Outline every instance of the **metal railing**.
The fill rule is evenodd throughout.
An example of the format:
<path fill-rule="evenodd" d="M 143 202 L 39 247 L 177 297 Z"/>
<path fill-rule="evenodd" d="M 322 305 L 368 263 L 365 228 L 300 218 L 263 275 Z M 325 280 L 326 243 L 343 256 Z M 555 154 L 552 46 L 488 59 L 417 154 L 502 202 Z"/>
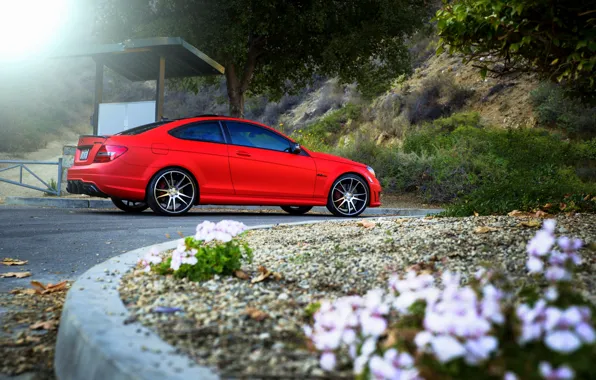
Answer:
<path fill-rule="evenodd" d="M 0 177 L 0 181 L 27 188 L 40 191 L 58 196 L 61 194 L 62 176 L 63 158 L 59 158 L 57 162 L 35 161 L 7 160 L 0 160 L 0 164 L 11 164 L 13 165 L 5 168 L 0 168 L 0 172 L 5 172 L 9 170 L 19 168 L 20 171 L 19 182 Z M 58 171 L 56 189 L 52 189 L 48 183 L 43 180 L 25 165 L 58 165 Z M 46 189 L 23 183 L 23 170 L 29 173 L 44 185 L 46 186 Z"/>

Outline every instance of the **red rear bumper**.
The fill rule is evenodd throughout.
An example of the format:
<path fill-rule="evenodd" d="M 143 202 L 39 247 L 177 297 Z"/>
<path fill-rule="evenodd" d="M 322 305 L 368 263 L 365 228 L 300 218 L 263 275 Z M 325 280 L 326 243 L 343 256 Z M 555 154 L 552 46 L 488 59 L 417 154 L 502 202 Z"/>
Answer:
<path fill-rule="evenodd" d="M 121 161 L 120 162 L 102 163 L 97 163 L 81 166 L 74 166 L 69 169 L 67 175 L 68 184 L 66 191 L 77 194 L 85 194 L 93 196 L 108 197 L 112 196 L 128 200 L 136 200 L 140 201 L 145 199 L 145 190 L 147 182 L 142 176 L 146 168 L 133 165 L 129 165 Z"/>

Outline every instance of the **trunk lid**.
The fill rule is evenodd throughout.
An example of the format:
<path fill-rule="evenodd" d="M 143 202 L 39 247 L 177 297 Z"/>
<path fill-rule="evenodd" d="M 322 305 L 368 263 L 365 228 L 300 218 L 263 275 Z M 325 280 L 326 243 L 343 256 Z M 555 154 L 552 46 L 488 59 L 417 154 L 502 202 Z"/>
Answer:
<path fill-rule="evenodd" d="M 108 138 L 108 136 L 84 135 L 79 137 L 77 148 L 75 155 L 74 165 L 79 166 L 88 165 L 93 163 L 95 156 L 100 148 Z"/>

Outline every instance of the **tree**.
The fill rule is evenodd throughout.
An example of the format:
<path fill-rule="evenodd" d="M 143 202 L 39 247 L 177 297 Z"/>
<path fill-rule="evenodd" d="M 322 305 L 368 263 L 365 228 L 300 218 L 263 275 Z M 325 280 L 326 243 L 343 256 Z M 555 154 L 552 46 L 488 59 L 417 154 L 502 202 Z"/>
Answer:
<path fill-rule="evenodd" d="M 164 0 L 104 0 L 98 14 L 98 34 L 102 41 L 120 41 L 126 38 L 148 37 L 158 35 L 181 36 L 224 66 L 231 116 L 243 116 L 246 93 L 267 94 L 274 98 L 301 88 L 309 82 L 314 74 L 337 76 L 344 82 L 357 81 L 362 84 L 372 84 L 378 89 L 376 81 L 386 83 L 409 69 L 409 59 L 404 40 L 422 26 L 429 13 L 424 1 L 416 0 Z"/>
<path fill-rule="evenodd" d="M 451 3 L 446 3 L 436 14 L 437 25 L 441 39 L 441 48 L 448 47 L 450 53 L 460 52 L 482 70 L 483 75 L 489 73 L 497 75 L 520 72 L 531 72 L 552 80 L 563 81 L 588 91 L 594 88 L 594 70 L 596 63 L 596 9 L 594 1 L 574 0 L 457 0 Z"/>

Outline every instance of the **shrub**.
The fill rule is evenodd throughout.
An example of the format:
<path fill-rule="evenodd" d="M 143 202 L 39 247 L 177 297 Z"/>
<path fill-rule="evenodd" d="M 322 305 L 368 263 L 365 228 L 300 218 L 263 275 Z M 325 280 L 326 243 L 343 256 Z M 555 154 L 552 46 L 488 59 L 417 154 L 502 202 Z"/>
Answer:
<path fill-rule="evenodd" d="M 526 265 L 532 277 L 521 287 L 511 282 L 504 274 L 484 269 L 479 270 L 467 285 L 460 285 L 460 276 L 447 271 L 442 274 L 442 286 L 437 286 L 434 273 L 409 272 L 405 278 L 395 275 L 389 280 L 389 290 L 375 289 L 362 296 L 343 297 L 332 302 L 323 301 L 319 310 L 314 316 L 314 326 L 304 326 L 306 335 L 320 354 L 320 366 L 329 372 L 339 365 L 350 364 L 359 379 L 547 379 L 596 378 L 596 368 L 592 364 L 596 351 L 596 334 L 594 327 L 593 306 L 584 300 L 572 281 L 572 274 L 581 261 L 578 251 L 582 245 L 581 240 L 555 236 L 555 220 L 548 220 L 527 246 L 528 258 Z"/>
<path fill-rule="evenodd" d="M 590 143 L 577 143 L 565 140 L 544 130 L 531 129 L 505 130 L 481 126 L 477 114 L 456 114 L 448 118 L 436 120 L 431 124 L 408 133 L 403 144 L 404 153 L 425 154 L 430 158 L 430 165 L 419 188 L 425 198 L 435 202 L 456 202 L 448 207 L 448 215 L 465 216 L 476 212 L 480 214 L 505 213 L 514 209 L 530 210 L 548 203 L 561 203 L 566 194 L 581 193 L 592 193 L 596 190 L 593 183 L 582 181 L 574 168 L 592 154 Z"/>
<path fill-rule="evenodd" d="M 349 121 L 359 118 L 363 107 L 349 103 L 344 107 L 338 110 L 330 112 L 328 115 L 302 129 L 297 130 L 293 133 L 293 137 L 302 144 L 312 150 L 325 151 L 329 150 L 329 146 L 335 144 L 339 135 L 344 131 Z"/>
<path fill-rule="evenodd" d="M 155 249 L 151 250 L 139 263 L 147 273 L 152 270 L 160 274 L 172 274 L 177 278 L 187 278 L 193 281 L 205 281 L 216 275 L 230 275 L 241 268 L 241 264 L 243 260 L 250 262 L 252 258 L 252 252 L 246 243 L 241 242 L 235 237 L 245 230 L 245 226 L 241 223 L 230 221 L 222 221 L 217 224 L 207 221 L 197 225 L 197 234 L 193 237 L 188 237 L 172 252 L 171 256 L 164 260 Z"/>
<path fill-rule="evenodd" d="M 423 81 L 420 90 L 410 93 L 406 99 L 405 109 L 406 115 L 410 124 L 416 124 L 427 121 L 431 121 L 439 118 L 448 116 L 460 109 L 464 106 L 467 99 L 473 94 L 472 90 L 466 89 L 456 84 L 452 76 L 448 75 L 434 77 Z"/>
<path fill-rule="evenodd" d="M 543 83 L 531 92 L 531 99 L 538 122 L 544 126 L 561 129 L 569 133 L 583 135 L 596 133 L 596 108 L 587 104 L 583 104 L 580 98 L 572 96 L 568 93 L 560 86 L 550 82 Z"/>

